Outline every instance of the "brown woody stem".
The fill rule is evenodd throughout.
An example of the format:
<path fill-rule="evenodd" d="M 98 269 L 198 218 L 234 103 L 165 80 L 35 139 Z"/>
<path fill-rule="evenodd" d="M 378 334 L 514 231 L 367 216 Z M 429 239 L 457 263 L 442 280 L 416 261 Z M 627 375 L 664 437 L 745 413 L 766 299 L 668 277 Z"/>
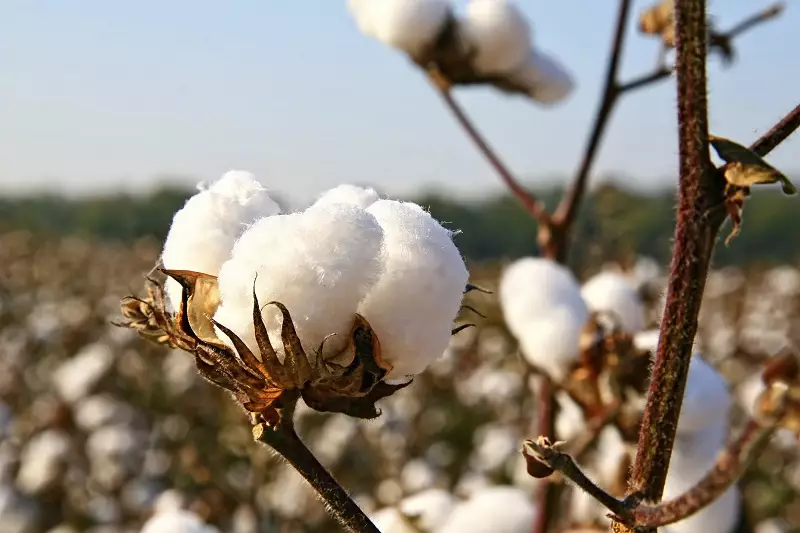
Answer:
<path fill-rule="evenodd" d="M 257 424 L 253 429 L 254 439 L 271 447 L 287 461 L 294 469 L 298 471 L 320 496 L 336 519 L 352 533 L 381 533 L 344 489 L 318 460 L 297 435 L 292 424 L 283 424 L 277 428 L 269 427 L 264 424 Z"/>
<path fill-rule="evenodd" d="M 800 104 L 792 110 L 780 121 L 749 147 L 760 156 L 765 156 L 785 140 L 796 130 L 800 127 Z"/>
<path fill-rule="evenodd" d="M 644 501 L 658 502 L 662 495 L 670 460 L 697 328 L 697 320 L 712 252 L 720 222 L 705 215 L 710 208 L 722 204 L 724 183 L 714 172 L 709 158 L 706 90 L 706 23 L 705 0 L 676 0 L 675 9 L 677 40 L 677 75 L 680 175 L 676 230 L 666 299 L 657 351 L 640 432 L 634 468 L 629 484 L 629 492 L 640 495 Z"/>
<path fill-rule="evenodd" d="M 548 477 L 541 480 L 535 495 L 537 507 L 540 511 L 537 516 L 532 529 L 532 533 L 546 533 L 555 522 L 557 518 L 561 492 L 560 487 L 553 483 Z M 555 439 L 554 431 L 555 417 L 557 413 L 555 395 L 555 385 L 545 373 L 541 373 L 542 382 L 537 404 L 538 412 L 538 429 L 541 434 L 549 438 Z"/>

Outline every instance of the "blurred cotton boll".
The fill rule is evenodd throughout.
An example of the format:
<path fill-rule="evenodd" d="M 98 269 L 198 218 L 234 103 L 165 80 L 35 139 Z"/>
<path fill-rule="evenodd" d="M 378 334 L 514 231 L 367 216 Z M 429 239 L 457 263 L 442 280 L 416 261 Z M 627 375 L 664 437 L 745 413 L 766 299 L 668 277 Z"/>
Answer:
<path fill-rule="evenodd" d="M 590 311 L 610 314 L 622 330 L 628 333 L 635 333 L 643 329 L 645 324 L 644 307 L 637 290 L 626 277 L 619 273 L 611 271 L 606 271 L 596 275 L 584 283 L 581 293 Z"/>
<path fill-rule="evenodd" d="M 531 496 L 524 491 L 513 487 L 503 486 L 494 486 L 477 490 L 469 499 L 458 504 L 444 523 L 437 533 L 528 533 L 532 530 L 537 511 L 531 500 Z"/>
<path fill-rule="evenodd" d="M 372 188 L 364 188 L 348 184 L 344 184 L 331 189 L 320 196 L 314 205 L 318 206 L 325 205 L 343 203 L 357 206 L 365 209 L 380 199 L 378 193 Z"/>
<path fill-rule="evenodd" d="M 519 68 L 529 56 L 531 48 L 531 28 L 523 14 L 515 4 L 506 0 L 472 0 L 467 7 L 466 15 L 460 23 L 467 40 L 476 48 L 473 63 L 475 70 L 483 74 L 506 74 Z"/>
<path fill-rule="evenodd" d="M 223 263 L 228 260 L 233 246 L 248 225 L 263 217 L 280 214 L 280 208 L 253 175 L 247 172 L 234 170 L 226 173 L 218 180 L 189 199 L 184 206 L 175 214 L 165 242 L 161 259 L 166 269 L 189 270 L 217 276 Z M 166 285 L 167 297 L 174 308 L 178 308 L 181 296 L 181 286 L 174 280 L 168 279 Z"/>
<path fill-rule="evenodd" d="M 451 7 L 448 0 L 348 0 L 348 7 L 355 20 L 360 31 L 386 45 L 416 57 L 423 53 L 435 40 L 443 29 L 450 15 Z"/>
<path fill-rule="evenodd" d="M 563 65 L 550 55 L 540 50 L 531 50 L 527 59 L 515 70 L 509 74 L 509 80 L 513 83 L 525 88 L 528 95 L 534 100 L 542 104 L 554 104 L 563 100 L 572 93 L 575 85 L 573 78 Z"/>
<path fill-rule="evenodd" d="M 382 240 L 382 230 L 373 214 L 352 205 L 338 203 L 311 207 L 303 212 L 262 218 L 245 231 L 234 247 L 230 259 L 220 268 L 219 279 L 221 304 L 214 318 L 237 334 L 258 354 L 253 325 L 253 283 L 261 306 L 273 300 L 283 303 L 289 310 L 306 353 L 313 354 L 325 337 L 335 333 L 326 343 L 327 353 L 335 353 L 346 344 L 357 306 L 380 274 L 381 264 L 379 258 Z M 282 320 L 276 307 L 268 306 L 261 311 L 273 345 L 279 354 L 283 353 L 280 331 Z M 219 338 L 228 339 L 221 332 Z"/>
<path fill-rule="evenodd" d="M 416 204 L 389 200 L 378 200 L 367 209 L 377 220 L 383 232 L 383 240 L 380 256 L 382 270 L 379 281 L 370 289 L 357 311 L 369 321 L 380 341 L 382 359 L 393 366 L 386 379 L 401 379 L 405 376 L 418 374 L 443 354 L 450 341 L 452 325 L 459 311 L 469 275 L 462 257 L 452 240 L 452 232 L 446 229 L 427 212 Z"/>
<path fill-rule="evenodd" d="M 690 433 L 724 421 L 727 425 L 729 412 L 732 402 L 732 396 L 723 377 L 698 354 L 694 354 L 690 365 L 678 427 L 678 433 Z"/>
<path fill-rule="evenodd" d="M 532 364 L 545 370 L 557 379 L 561 379 L 578 356 L 580 337 L 583 326 L 588 319 L 588 311 L 580 293 L 580 286 L 570 271 L 551 260 L 536 258 L 523 258 L 513 263 L 505 269 L 501 277 L 499 290 L 500 301 L 505 319 L 511 331 L 519 341 L 523 354 Z"/>
<path fill-rule="evenodd" d="M 150 518 L 143 526 L 140 533 L 219 533 L 218 529 L 212 526 L 205 524 L 198 516 L 191 512 L 180 509 L 170 509 L 159 512 Z"/>

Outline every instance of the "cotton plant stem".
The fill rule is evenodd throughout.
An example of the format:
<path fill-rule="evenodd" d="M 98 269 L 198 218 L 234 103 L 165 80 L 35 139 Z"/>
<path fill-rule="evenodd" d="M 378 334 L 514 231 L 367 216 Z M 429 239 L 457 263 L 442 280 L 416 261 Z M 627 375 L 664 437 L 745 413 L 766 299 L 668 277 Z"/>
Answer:
<path fill-rule="evenodd" d="M 314 489 L 325 503 L 328 509 L 338 521 L 352 533 L 381 533 L 360 508 L 300 439 L 291 424 L 283 425 L 277 428 L 268 427 L 263 424 L 257 424 L 253 429 L 254 439 L 271 447 L 287 461 L 293 468 L 299 472 Z"/>
<path fill-rule="evenodd" d="M 722 204 L 724 181 L 719 180 L 709 159 L 706 74 L 706 21 L 705 0 L 676 0 L 675 9 L 677 40 L 677 81 L 680 176 L 676 227 L 671 266 L 659 341 L 638 442 L 637 452 L 628 492 L 637 495 L 647 502 L 658 502 L 661 498 L 668 470 L 690 364 L 699 311 L 712 252 L 721 220 L 706 216 L 710 208 Z"/>

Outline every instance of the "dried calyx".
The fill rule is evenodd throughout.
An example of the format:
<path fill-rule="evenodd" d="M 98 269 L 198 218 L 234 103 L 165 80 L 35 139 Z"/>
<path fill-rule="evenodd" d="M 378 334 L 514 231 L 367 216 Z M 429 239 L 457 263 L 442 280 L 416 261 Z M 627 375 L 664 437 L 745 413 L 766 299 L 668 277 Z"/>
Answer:
<path fill-rule="evenodd" d="M 207 380 L 231 392 L 234 398 L 251 416 L 253 423 L 281 424 L 285 407 L 291 408 L 299 397 L 317 411 L 342 413 L 359 418 L 369 419 L 380 415 L 375 402 L 408 385 L 411 381 L 394 385 L 382 381 L 392 367 L 380 358 L 380 341 L 368 322 L 361 315 L 355 314 L 347 345 L 335 357 L 322 359 L 322 345 L 312 359 L 303 349 L 288 309 L 278 301 L 265 304 L 277 306 L 282 316 L 281 340 L 284 348 L 284 359 L 280 360 L 270 340 L 261 312 L 261 305 L 253 291 L 253 324 L 259 353 L 257 357 L 233 331 L 211 318 L 220 302 L 216 277 L 194 271 L 161 269 L 163 273 L 178 282 L 182 288 L 181 302 L 176 314 L 170 314 L 165 307 L 163 283 L 148 278 L 148 299 L 129 298 L 123 301 L 123 313 L 129 321 L 120 325 L 137 329 L 144 337 L 193 353 L 199 373 Z M 215 327 L 228 336 L 233 346 L 229 346 L 217 337 Z"/>

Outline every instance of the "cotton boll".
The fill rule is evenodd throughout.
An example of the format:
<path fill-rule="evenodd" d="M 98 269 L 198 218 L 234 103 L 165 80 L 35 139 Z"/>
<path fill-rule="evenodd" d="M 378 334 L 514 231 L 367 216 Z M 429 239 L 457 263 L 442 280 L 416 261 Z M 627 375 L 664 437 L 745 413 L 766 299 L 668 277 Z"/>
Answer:
<path fill-rule="evenodd" d="M 579 354 L 581 332 L 586 319 L 585 315 L 574 309 L 564 306 L 559 306 L 542 315 L 537 315 L 527 322 L 527 326 L 518 335 L 523 356 L 532 364 L 547 371 L 554 379 L 559 380 L 563 379 L 570 368 L 577 359 Z"/>
<path fill-rule="evenodd" d="M 524 88 L 532 99 L 542 104 L 554 104 L 566 98 L 574 89 L 574 80 L 567 70 L 554 58 L 547 54 L 536 50 L 531 50 L 527 59 L 515 71 L 510 74 L 509 81 Z"/>
<path fill-rule="evenodd" d="M 407 516 L 412 518 L 417 525 L 424 531 L 432 532 L 438 530 L 447 519 L 453 510 L 457 501 L 453 495 L 446 491 L 441 489 L 429 489 L 408 497 L 401 501 L 399 505 L 401 512 Z"/>
<path fill-rule="evenodd" d="M 389 46 L 405 52 L 413 56 L 417 56 L 433 43 L 444 27 L 450 15 L 450 3 L 446 0 L 349 0 L 348 6 L 362 32 Z"/>
<path fill-rule="evenodd" d="M 690 433 L 727 419 L 732 401 L 732 397 L 724 378 L 698 354 L 694 354 L 691 361 L 678 426 L 678 433 Z"/>
<path fill-rule="evenodd" d="M 236 333 L 257 353 L 252 317 L 254 279 L 259 303 L 263 306 L 271 301 L 280 301 L 290 312 L 303 346 L 308 355 L 315 353 L 323 339 L 334 333 L 338 334 L 325 342 L 326 355 L 333 354 L 346 345 L 358 303 L 380 274 L 379 256 L 383 234 L 374 216 L 355 206 L 344 204 L 311 206 L 306 212 L 262 218 L 246 231 L 233 248 L 231 259 L 222 266 L 219 276 L 219 285 L 222 303 L 215 314 L 216 320 Z M 280 331 L 282 319 L 276 306 L 265 306 L 262 313 L 272 343 L 278 353 L 283 353 Z M 220 333 L 220 339 L 227 340 L 226 336 Z"/>
<path fill-rule="evenodd" d="M 558 406 L 558 410 L 555 421 L 555 430 L 558 440 L 569 441 L 575 438 L 586 430 L 586 419 L 579 405 L 563 390 L 559 390 L 556 394 L 556 399 Z"/>
<path fill-rule="evenodd" d="M 340 203 L 348 204 L 360 207 L 365 209 L 379 199 L 378 193 L 373 188 L 364 188 L 353 185 L 345 184 L 329 190 L 320 196 L 315 204 L 316 206 Z"/>
<path fill-rule="evenodd" d="M 380 254 L 383 270 L 379 280 L 368 293 L 358 310 L 373 327 L 380 341 L 382 358 L 393 366 L 386 379 L 395 379 L 417 374 L 442 355 L 450 341 L 452 324 L 460 308 L 464 290 L 468 280 L 468 273 L 462 257 L 452 240 L 452 233 L 440 225 L 431 215 L 416 204 L 389 200 L 378 200 L 367 209 L 377 220 L 383 230 L 383 244 Z"/>
<path fill-rule="evenodd" d="M 186 510 L 176 509 L 171 510 L 158 513 L 151 517 L 143 526 L 141 533 L 219 533 L 218 529 L 212 526 L 206 524 L 195 514 Z"/>
<path fill-rule="evenodd" d="M 484 74 L 504 74 L 519 68 L 529 56 L 531 47 L 531 29 L 521 10 L 513 3 L 506 0 L 472 0 L 467 7 L 466 15 L 461 23 L 466 39 L 477 49 L 473 64 L 475 70 Z"/>
<path fill-rule="evenodd" d="M 601 313 L 609 313 L 617 319 L 622 330 L 628 333 L 636 333 L 644 328 L 644 308 L 640 297 L 634 286 L 621 274 L 611 271 L 607 271 L 594 276 L 583 285 L 581 293 L 590 311 Z"/>
<path fill-rule="evenodd" d="M 175 214 L 163 248 L 162 261 L 166 269 L 190 270 L 217 276 L 222 264 L 228 259 L 234 243 L 249 224 L 262 217 L 278 214 L 281 209 L 269 196 L 265 188 L 249 173 L 241 171 L 229 171 L 218 180 L 189 199 L 183 207 Z M 182 287 L 170 277 L 165 285 L 169 302 L 175 309 L 180 305 Z"/>
<path fill-rule="evenodd" d="M 481 489 L 477 491 L 467 500 L 457 505 L 448 518 L 437 533 L 527 533 L 531 531 L 537 512 L 529 494 L 522 490 L 506 486 L 495 486 Z"/>
<path fill-rule="evenodd" d="M 514 261 L 502 271 L 499 287 L 499 297 L 505 320 L 513 333 L 518 336 L 527 326 L 531 317 L 549 313 L 552 308 L 559 306 L 565 306 L 573 309 L 585 321 L 588 317 L 588 312 L 581 295 L 579 283 L 568 269 L 549 259 L 528 257 Z"/>
<path fill-rule="evenodd" d="M 370 515 L 370 519 L 381 533 L 418 533 L 417 531 L 401 511 L 394 507 L 386 507 L 375 512 Z"/>

